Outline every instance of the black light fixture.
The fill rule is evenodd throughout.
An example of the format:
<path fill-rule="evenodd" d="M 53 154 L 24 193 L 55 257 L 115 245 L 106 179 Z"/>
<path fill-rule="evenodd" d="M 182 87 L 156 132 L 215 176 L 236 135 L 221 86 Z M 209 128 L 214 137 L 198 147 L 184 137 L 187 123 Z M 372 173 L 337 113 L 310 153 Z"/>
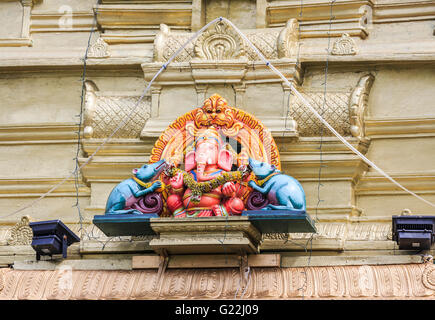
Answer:
<path fill-rule="evenodd" d="M 400 215 L 402 216 L 392 216 L 392 239 L 398 243 L 399 249 L 410 250 L 429 250 L 435 241 L 435 216 Z"/>
<path fill-rule="evenodd" d="M 80 238 L 76 235 L 63 223 L 59 220 L 49 220 L 51 221 L 30 222 L 29 225 L 32 229 L 33 233 L 33 239 L 31 245 L 36 252 L 36 259 L 39 260 L 41 255 L 49 255 L 50 257 L 54 254 L 62 254 L 65 259 L 67 256 L 67 247 L 76 242 L 80 242 Z"/>

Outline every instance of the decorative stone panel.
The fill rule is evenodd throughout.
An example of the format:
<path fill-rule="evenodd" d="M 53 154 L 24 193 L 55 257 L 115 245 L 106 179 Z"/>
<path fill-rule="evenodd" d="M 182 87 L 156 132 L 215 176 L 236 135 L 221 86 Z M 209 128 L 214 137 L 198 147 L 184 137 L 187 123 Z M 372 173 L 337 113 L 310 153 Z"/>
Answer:
<path fill-rule="evenodd" d="M 30 245 L 32 241 L 33 236 L 33 232 L 29 225 L 29 217 L 27 216 L 23 216 L 20 222 L 19 222 L 9 230 L 10 234 L 10 236 L 7 240 L 7 244 L 10 245 Z"/>
<path fill-rule="evenodd" d="M 198 37 L 198 38 L 187 45 L 174 60 L 174 62 L 188 62 L 195 58 L 202 60 L 231 60 L 245 58 L 251 61 L 256 61 L 260 60 L 256 53 L 241 37 L 231 26 L 224 21 L 216 23 Z M 298 24 L 296 19 L 289 20 L 284 28 L 254 29 L 256 30 L 243 30 L 247 37 L 267 59 L 295 58 L 297 47 L 298 33 Z M 172 32 L 166 24 L 160 24 L 160 31 L 156 36 L 154 44 L 154 59 L 157 63 L 166 61 L 194 35 L 192 33 L 178 32 Z"/>
<path fill-rule="evenodd" d="M 84 131 L 85 138 L 105 138 L 109 136 L 123 123 L 126 123 L 112 136 L 115 138 L 137 138 L 149 117 L 150 117 L 150 97 L 145 95 L 139 103 L 140 96 L 132 93 L 108 93 L 100 92 L 97 86 L 91 80 L 85 83 L 86 89 L 84 123 L 85 126 Z"/>
<path fill-rule="evenodd" d="M 343 136 L 354 136 L 362 140 L 365 138 L 364 121 L 370 91 L 374 78 L 371 74 L 361 77 L 356 87 L 350 93 L 340 92 L 309 92 L 301 93 L 304 97 L 311 105 L 326 121 L 332 125 L 337 132 Z M 333 135 L 314 115 L 296 96 L 292 96 L 290 100 L 290 111 L 289 116 L 298 123 L 298 132 L 300 136 L 331 136 Z"/>
<path fill-rule="evenodd" d="M 126 299 L 260 299 L 433 299 L 435 291 L 435 268 L 432 262 L 420 264 L 382 265 L 345 266 L 290 268 L 250 268 L 247 285 L 243 285 L 238 268 L 209 269 L 168 269 L 159 277 L 157 269 L 125 271 L 81 270 L 22 271 L 6 268 L 0 269 L 0 300 L 27 299 Z"/>
<path fill-rule="evenodd" d="M 108 44 L 101 38 L 98 38 L 95 43 L 91 46 L 90 46 L 87 57 L 90 58 L 105 58 L 110 57 L 110 52 Z"/>
<path fill-rule="evenodd" d="M 331 53 L 333 55 L 353 55 L 357 54 L 358 49 L 357 49 L 355 41 L 347 34 L 345 33 L 338 39 L 334 42 L 333 47 Z"/>

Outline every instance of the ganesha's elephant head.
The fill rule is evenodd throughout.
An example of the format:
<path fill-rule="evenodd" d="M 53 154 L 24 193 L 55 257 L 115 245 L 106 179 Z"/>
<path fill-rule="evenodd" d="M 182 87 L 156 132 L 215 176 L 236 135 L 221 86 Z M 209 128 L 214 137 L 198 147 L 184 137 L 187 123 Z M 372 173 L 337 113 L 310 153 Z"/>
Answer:
<path fill-rule="evenodd" d="M 225 148 L 218 132 L 214 127 L 210 127 L 197 137 L 194 142 L 194 150 L 186 153 L 185 160 L 185 170 L 190 171 L 197 168 L 197 174 L 198 180 L 210 180 L 214 178 L 213 176 L 209 177 L 204 175 L 204 173 L 208 167 L 217 167 L 225 171 L 230 171 L 233 163 L 233 156 L 231 152 Z"/>

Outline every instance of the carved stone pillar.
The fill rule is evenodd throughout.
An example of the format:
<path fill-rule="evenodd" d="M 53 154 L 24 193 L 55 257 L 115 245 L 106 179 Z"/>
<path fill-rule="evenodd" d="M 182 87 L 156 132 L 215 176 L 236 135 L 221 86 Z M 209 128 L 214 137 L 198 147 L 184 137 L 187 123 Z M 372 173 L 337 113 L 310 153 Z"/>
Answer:
<path fill-rule="evenodd" d="M 267 0 L 256 0 L 256 27 L 259 28 L 263 28 L 267 27 Z"/>
<path fill-rule="evenodd" d="M 244 99 L 246 91 L 246 85 L 241 84 L 243 85 L 234 86 L 234 89 L 236 93 L 235 104 L 238 108 L 243 109 L 245 109 L 245 103 Z"/>
<path fill-rule="evenodd" d="M 192 17 L 191 28 L 192 32 L 194 32 L 198 31 L 201 27 L 205 25 L 205 0 L 193 0 L 192 3 Z"/>
<path fill-rule="evenodd" d="M 151 117 L 154 118 L 158 117 L 159 115 L 160 98 L 161 90 L 162 89 L 161 86 L 152 86 L 151 89 Z"/>
<path fill-rule="evenodd" d="M 206 99 L 207 90 L 208 86 L 207 84 L 196 84 L 195 87 L 197 94 L 197 106 L 200 106 L 202 102 Z"/>
<path fill-rule="evenodd" d="M 33 6 L 33 1 L 35 0 L 21 0 L 21 2 L 23 6 L 23 20 L 21 34 L 21 38 L 29 38 L 30 34 L 30 28 L 31 10 Z"/>
<path fill-rule="evenodd" d="M 231 85 L 235 92 L 236 107 L 255 112 L 256 105 L 262 105 L 265 115 L 263 119 L 271 131 L 277 131 L 281 132 L 286 119 L 281 111 L 281 97 L 283 92 L 280 86 L 282 80 L 270 70 L 258 56 L 255 50 L 226 22 L 222 21 L 211 26 L 198 37 L 195 42 L 188 44 L 179 54 L 154 83 L 162 88 L 160 98 L 166 102 L 165 107 L 174 110 L 180 104 L 171 97 L 176 86 L 180 96 L 186 96 L 191 94 L 193 88 L 196 92 L 198 104 L 203 101 L 206 93 L 216 93 L 208 91 L 226 91 L 225 86 Z M 302 72 L 295 58 L 298 38 L 297 34 L 298 28 L 297 20 L 292 19 L 281 29 L 267 29 L 243 30 L 248 38 L 262 54 L 265 58 L 271 61 L 284 75 L 290 81 L 296 84 L 300 84 Z M 154 44 L 154 63 L 146 63 L 142 64 L 145 80 L 150 81 L 163 62 L 168 60 L 192 34 L 180 32 L 173 33 L 167 25 L 161 25 L 161 30 L 156 36 Z M 155 98 L 153 94 L 153 114 L 141 134 L 142 138 L 157 135 L 166 128 L 168 122 L 163 119 L 163 115 L 154 111 Z M 260 92 L 259 86 L 268 87 L 270 98 Z M 217 92 L 224 96 L 228 98 L 228 94 Z M 256 100 L 253 105 L 250 99 Z"/>

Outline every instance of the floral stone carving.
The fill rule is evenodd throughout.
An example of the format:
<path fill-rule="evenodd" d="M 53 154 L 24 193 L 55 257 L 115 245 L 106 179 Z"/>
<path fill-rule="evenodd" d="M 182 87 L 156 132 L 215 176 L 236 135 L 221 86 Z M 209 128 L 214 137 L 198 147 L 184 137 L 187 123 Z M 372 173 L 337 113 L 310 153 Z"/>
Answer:
<path fill-rule="evenodd" d="M 333 55 L 354 55 L 358 53 L 357 47 L 355 41 L 349 36 L 350 35 L 345 33 L 338 39 L 334 42 L 333 47 L 331 53 Z"/>
<path fill-rule="evenodd" d="M 64 281 L 65 273 L 58 270 L 36 271 L 25 271 L 2 268 L 0 273 L 3 277 L 4 286 L 0 293 L 0 300 L 31 299 L 45 300 L 50 299 L 73 299 L 77 300 L 92 299 L 135 299 L 231 299 L 242 297 L 248 299 L 411 299 L 433 299 L 435 291 L 424 283 L 426 264 L 407 264 L 401 265 L 330 266 L 326 267 L 282 268 L 250 268 L 250 282 L 243 285 L 239 268 L 203 269 L 168 269 L 159 277 L 158 270 L 107 271 L 103 270 L 72 270 L 67 286 Z"/>
<path fill-rule="evenodd" d="M 110 52 L 108 44 L 101 38 L 98 38 L 96 42 L 91 46 L 89 48 L 87 56 L 89 58 L 105 58 L 110 57 Z"/>
<path fill-rule="evenodd" d="M 9 230 L 10 232 L 10 236 L 6 243 L 9 245 L 27 245 L 31 244 L 33 236 L 33 232 L 29 225 L 30 219 L 29 221 L 29 216 L 23 216 L 20 222 L 19 222 Z"/>
<path fill-rule="evenodd" d="M 193 59 L 204 60 L 228 60 L 247 59 L 251 61 L 256 61 L 260 59 L 257 54 L 226 21 L 221 21 L 210 28 L 198 37 L 197 41 L 189 43 L 175 58 L 173 62 L 188 62 Z M 298 41 L 298 23 L 296 19 L 290 19 L 284 28 L 273 28 L 249 30 L 243 30 L 247 37 L 267 59 L 274 59 L 293 58 L 297 55 Z M 164 24 L 160 24 L 160 31 L 156 36 L 154 43 L 154 60 L 157 62 L 163 62 L 168 60 L 192 35 L 191 33 L 175 32 L 171 32 L 170 28 Z"/>
<path fill-rule="evenodd" d="M 197 40 L 194 47 L 194 53 L 199 59 L 210 60 L 222 60 L 237 59 L 245 55 L 244 44 L 241 37 L 227 22 L 222 21 L 215 24 L 214 28 L 208 30 L 200 35 Z"/>
<path fill-rule="evenodd" d="M 433 257 L 429 255 L 427 255 L 423 257 L 423 262 L 424 262 L 426 266 L 423 272 L 422 279 L 423 283 L 428 289 L 435 290 L 435 267 L 433 263 Z"/>

